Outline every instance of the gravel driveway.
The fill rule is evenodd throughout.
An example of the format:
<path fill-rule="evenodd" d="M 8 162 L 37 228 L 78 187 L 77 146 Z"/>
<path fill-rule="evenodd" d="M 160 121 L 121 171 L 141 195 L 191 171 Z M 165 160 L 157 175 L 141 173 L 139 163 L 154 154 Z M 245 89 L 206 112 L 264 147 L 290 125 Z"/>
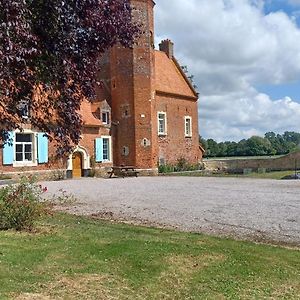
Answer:
<path fill-rule="evenodd" d="M 138 177 L 140 178 L 110 179 L 83 179 L 44 183 L 48 188 L 50 193 L 58 193 L 59 188 L 75 194 L 79 202 L 65 209 L 75 214 L 92 215 L 107 218 L 168 227 L 191 231 L 261 240 L 275 240 L 281 242 L 295 243 L 300 246 L 300 181 L 287 181 L 229 178 L 189 177 Z"/>

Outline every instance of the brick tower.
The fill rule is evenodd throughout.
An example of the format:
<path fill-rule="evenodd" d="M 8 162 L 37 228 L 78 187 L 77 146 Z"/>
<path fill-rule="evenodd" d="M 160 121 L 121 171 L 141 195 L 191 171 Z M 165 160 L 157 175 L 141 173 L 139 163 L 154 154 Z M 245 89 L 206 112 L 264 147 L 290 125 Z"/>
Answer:
<path fill-rule="evenodd" d="M 154 41 L 153 43 L 154 29 L 153 10 L 155 3 L 151 0 L 131 0 L 131 4 L 133 8 L 133 19 L 143 26 L 141 29 L 143 32 L 133 49 L 125 49 L 119 45 L 115 46 L 110 52 L 107 62 L 110 66 L 110 79 L 112 116 L 113 126 L 112 131 L 114 148 L 114 165 L 132 165 L 138 168 L 145 169 L 155 169 L 157 165 L 157 130 L 155 106 L 154 71 Z"/>

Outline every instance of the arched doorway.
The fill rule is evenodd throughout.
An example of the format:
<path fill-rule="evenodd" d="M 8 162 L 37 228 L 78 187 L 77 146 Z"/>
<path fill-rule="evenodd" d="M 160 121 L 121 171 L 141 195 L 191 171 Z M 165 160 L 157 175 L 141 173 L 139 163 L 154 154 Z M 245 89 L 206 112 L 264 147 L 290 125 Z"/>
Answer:
<path fill-rule="evenodd" d="M 82 169 L 83 171 L 82 162 L 82 154 L 79 152 L 74 152 L 72 156 L 72 160 L 73 172 L 72 171 L 73 178 L 77 178 L 82 177 Z"/>

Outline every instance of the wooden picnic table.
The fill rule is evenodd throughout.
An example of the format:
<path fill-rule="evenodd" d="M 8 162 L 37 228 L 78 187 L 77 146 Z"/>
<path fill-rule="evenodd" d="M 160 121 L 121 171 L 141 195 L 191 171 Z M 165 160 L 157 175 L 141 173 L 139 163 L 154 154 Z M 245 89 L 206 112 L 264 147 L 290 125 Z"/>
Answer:
<path fill-rule="evenodd" d="M 137 177 L 139 172 L 137 171 L 136 170 L 134 166 L 113 166 L 111 171 L 107 173 L 109 174 L 109 178 L 112 178 L 113 175 L 124 178 L 125 177 L 133 176 Z"/>

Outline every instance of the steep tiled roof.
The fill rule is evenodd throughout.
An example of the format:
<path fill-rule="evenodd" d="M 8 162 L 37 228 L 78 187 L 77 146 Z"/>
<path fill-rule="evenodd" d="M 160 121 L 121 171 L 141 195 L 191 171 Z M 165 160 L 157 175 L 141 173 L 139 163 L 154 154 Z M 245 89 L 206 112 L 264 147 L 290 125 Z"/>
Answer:
<path fill-rule="evenodd" d="M 184 97 L 193 98 L 197 99 L 198 98 L 197 94 L 191 85 L 175 59 L 171 59 L 167 56 L 165 52 L 155 50 L 155 88 L 157 92 L 161 92 L 165 93 L 178 95 Z"/>
<path fill-rule="evenodd" d="M 80 110 L 79 114 L 80 113 L 82 117 L 83 123 L 86 126 L 101 126 L 102 124 L 102 123 L 99 119 L 95 118 L 92 112 L 92 104 L 88 101 L 87 100 L 83 100 L 81 104 Z"/>

